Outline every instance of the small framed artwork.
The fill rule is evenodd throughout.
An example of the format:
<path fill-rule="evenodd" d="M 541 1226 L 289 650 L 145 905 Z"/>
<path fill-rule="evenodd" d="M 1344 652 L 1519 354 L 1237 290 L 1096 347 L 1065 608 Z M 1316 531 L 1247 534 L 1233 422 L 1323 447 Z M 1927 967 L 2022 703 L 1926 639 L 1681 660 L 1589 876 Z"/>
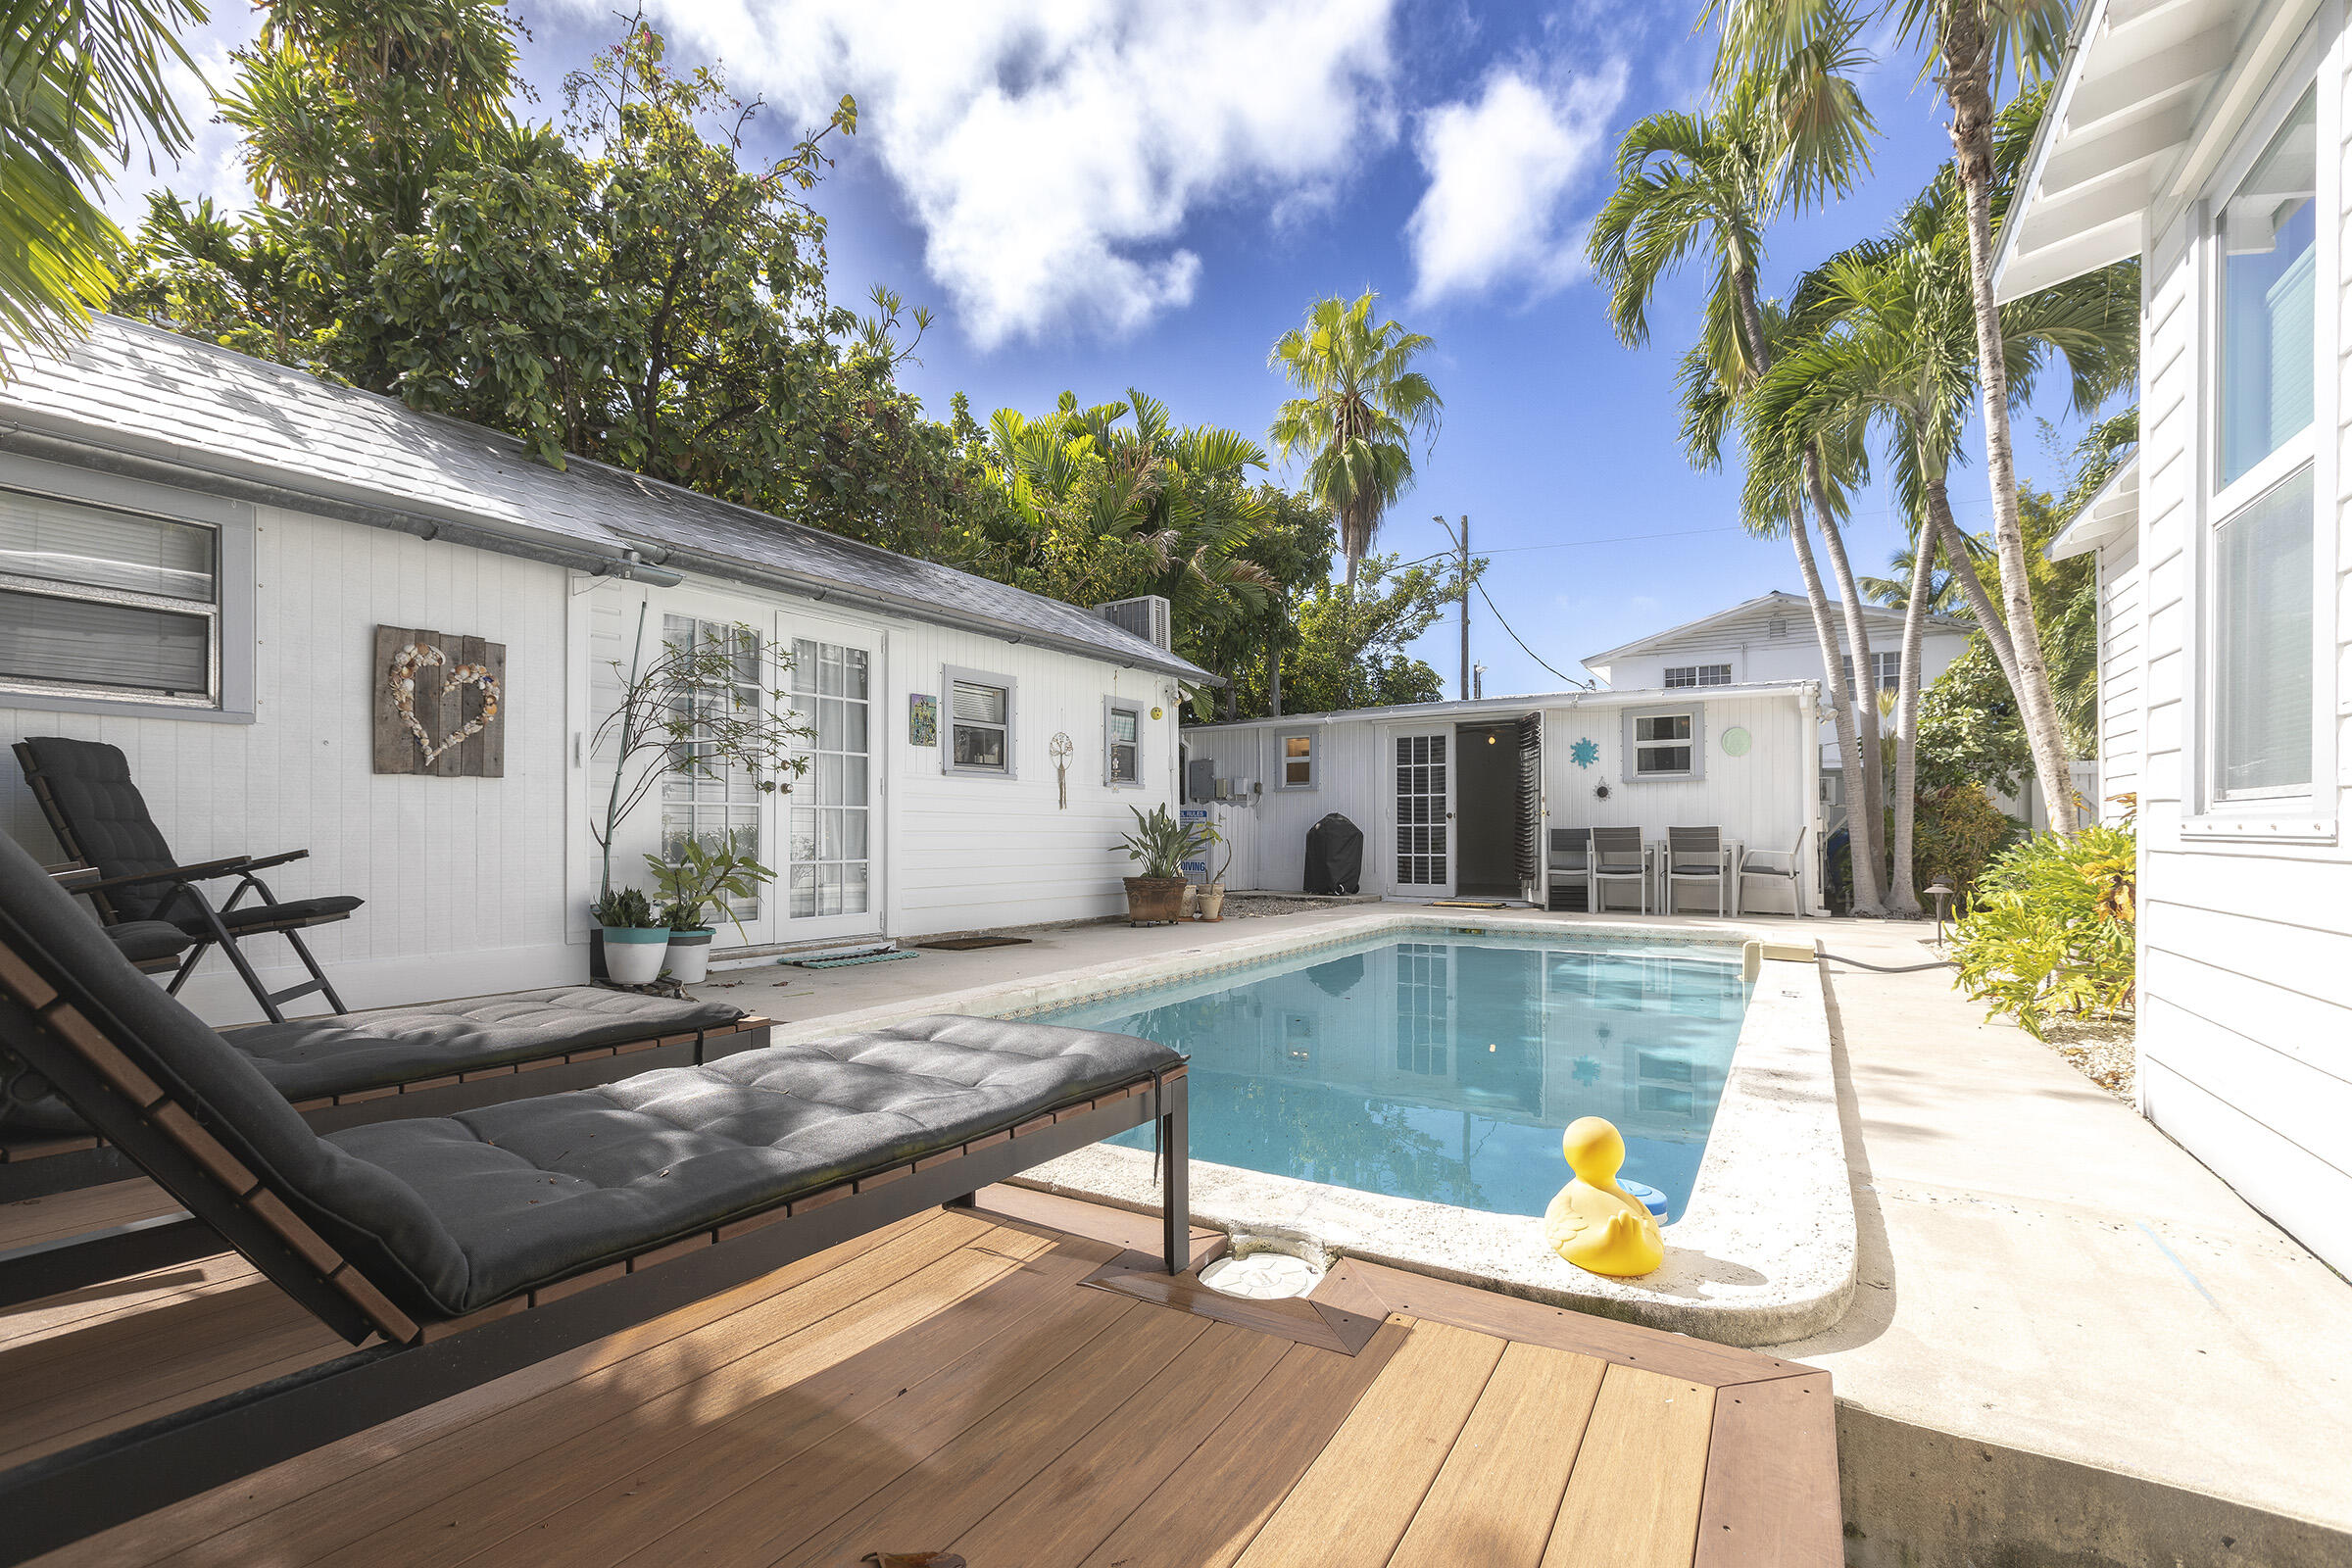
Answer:
<path fill-rule="evenodd" d="M 909 694 L 908 734 L 910 746 L 926 748 L 936 746 L 938 741 L 938 698 L 928 694 Z"/>

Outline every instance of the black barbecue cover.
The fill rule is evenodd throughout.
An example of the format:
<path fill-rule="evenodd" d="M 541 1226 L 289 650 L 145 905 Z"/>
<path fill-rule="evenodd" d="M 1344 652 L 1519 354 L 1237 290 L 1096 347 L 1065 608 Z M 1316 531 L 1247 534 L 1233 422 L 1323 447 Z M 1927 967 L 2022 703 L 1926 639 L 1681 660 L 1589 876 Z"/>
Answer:
<path fill-rule="evenodd" d="M 1309 829 L 1306 840 L 1304 892 L 1314 895 L 1352 895 L 1360 890 L 1363 842 L 1361 831 L 1346 816 L 1337 812 L 1326 815 Z"/>

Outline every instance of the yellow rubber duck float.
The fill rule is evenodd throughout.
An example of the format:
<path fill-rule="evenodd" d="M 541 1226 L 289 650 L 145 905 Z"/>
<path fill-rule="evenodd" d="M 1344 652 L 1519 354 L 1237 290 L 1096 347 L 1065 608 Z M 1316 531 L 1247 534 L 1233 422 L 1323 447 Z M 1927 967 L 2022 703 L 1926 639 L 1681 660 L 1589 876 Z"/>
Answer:
<path fill-rule="evenodd" d="M 1665 1258 L 1660 1227 L 1645 1205 L 1621 1188 L 1615 1180 L 1625 1158 L 1624 1141 L 1615 1126 L 1604 1118 L 1588 1116 L 1571 1123 L 1563 1137 L 1563 1152 L 1575 1178 L 1551 1200 L 1544 1216 L 1545 1241 L 1564 1260 L 1593 1273 L 1618 1277 L 1640 1276 L 1658 1268 Z"/>

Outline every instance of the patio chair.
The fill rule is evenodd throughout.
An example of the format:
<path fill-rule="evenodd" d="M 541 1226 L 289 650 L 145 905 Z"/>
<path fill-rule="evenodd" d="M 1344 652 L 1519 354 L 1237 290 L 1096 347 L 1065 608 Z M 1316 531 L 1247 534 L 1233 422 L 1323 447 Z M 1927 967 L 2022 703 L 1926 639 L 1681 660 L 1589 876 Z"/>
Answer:
<path fill-rule="evenodd" d="M 1678 885 L 1687 882 L 1712 883 L 1718 901 L 1718 915 L 1730 914 L 1730 885 L 1720 828 L 1710 827 L 1668 827 L 1665 912 L 1672 913 L 1679 911 Z"/>
<path fill-rule="evenodd" d="M 1740 908 L 1743 914 L 1746 908 L 1747 885 L 1750 878 L 1761 878 L 1766 885 L 1786 888 L 1792 917 L 1803 918 L 1800 892 L 1801 886 L 1802 845 L 1807 829 L 1800 829 L 1793 847 L 1789 852 L 1749 851 L 1742 856 L 1740 870 Z"/>
<path fill-rule="evenodd" d="M 1591 881 L 1591 828 L 1554 828 L 1549 830 L 1546 877 L 1545 906 L 1549 906 L 1549 890 L 1565 887 L 1582 887 L 1585 897 L 1585 906 L 1588 911 L 1593 908 L 1592 885 Z"/>
<path fill-rule="evenodd" d="M 194 939 L 177 927 L 162 920 L 128 921 L 102 928 L 137 968 L 149 974 L 175 970 L 186 952 L 194 945 Z M 60 886 L 73 894 L 102 879 L 98 869 L 78 861 L 43 867 Z"/>
<path fill-rule="evenodd" d="M 348 1009 L 299 934 L 303 928 L 346 919 L 364 901 L 354 896 L 327 896 L 281 902 L 257 873 L 309 856 L 303 849 L 258 858 L 241 856 L 191 865 L 180 865 L 152 818 L 120 748 L 55 736 L 17 741 L 14 750 L 49 824 L 67 854 L 100 871 L 100 879 L 81 885 L 107 925 L 158 919 L 175 925 L 195 941 L 168 988 L 175 996 L 212 947 L 222 951 L 271 1022 L 282 1021 L 281 1004 L 318 992 L 337 1013 Z M 264 984 L 239 945 L 242 939 L 266 933 L 283 934 L 311 980 L 273 993 Z M 216 907 L 197 884 L 236 878 L 226 903 Z M 243 904 L 248 893 L 259 896 L 259 904 Z"/>
<path fill-rule="evenodd" d="M 1589 876 L 1592 894 L 1590 906 L 1596 912 L 1605 908 L 1609 886 L 1631 882 L 1637 887 L 1640 913 L 1649 913 L 1650 883 L 1647 858 L 1639 827 L 1597 827 L 1591 830 L 1592 858 Z"/>
<path fill-rule="evenodd" d="M 968 1204 L 977 1189 L 1132 1127 L 1156 1123 L 1162 1151 L 1163 1261 L 1172 1275 L 1188 1264 L 1185 1057 L 1137 1037 L 1013 1021 L 945 1015 L 629 1078 L 592 1091 L 527 1099 L 443 1116 L 376 1122 L 320 1137 L 242 1053 L 129 965 L 18 846 L 0 841 L 0 1028 L 12 1080 L 33 1073 L 296 1303 L 364 1349 L 0 1472 L 0 1561 L 21 1561 L 751 1281 L 847 1240 L 945 1203 Z"/>

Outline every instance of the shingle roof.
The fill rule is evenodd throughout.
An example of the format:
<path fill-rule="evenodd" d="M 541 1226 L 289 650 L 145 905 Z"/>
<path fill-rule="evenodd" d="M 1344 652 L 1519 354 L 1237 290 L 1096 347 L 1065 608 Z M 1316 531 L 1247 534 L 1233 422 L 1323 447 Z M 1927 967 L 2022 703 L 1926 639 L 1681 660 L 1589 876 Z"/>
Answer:
<path fill-rule="evenodd" d="M 1217 677 L 1085 610 L 932 563 L 919 561 L 597 463 L 573 458 L 563 472 L 537 463 L 511 437 L 150 326 L 103 315 L 67 362 L 24 353 L 0 388 L 0 424 L 81 447 L 171 466 L 193 487 L 262 484 L 348 508 L 379 509 L 424 521 L 476 525 L 486 548 L 531 544 L 609 561 L 629 548 L 698 572 L 767 582 L 868 604 L 877 609 L 1200 681 Z"/>

